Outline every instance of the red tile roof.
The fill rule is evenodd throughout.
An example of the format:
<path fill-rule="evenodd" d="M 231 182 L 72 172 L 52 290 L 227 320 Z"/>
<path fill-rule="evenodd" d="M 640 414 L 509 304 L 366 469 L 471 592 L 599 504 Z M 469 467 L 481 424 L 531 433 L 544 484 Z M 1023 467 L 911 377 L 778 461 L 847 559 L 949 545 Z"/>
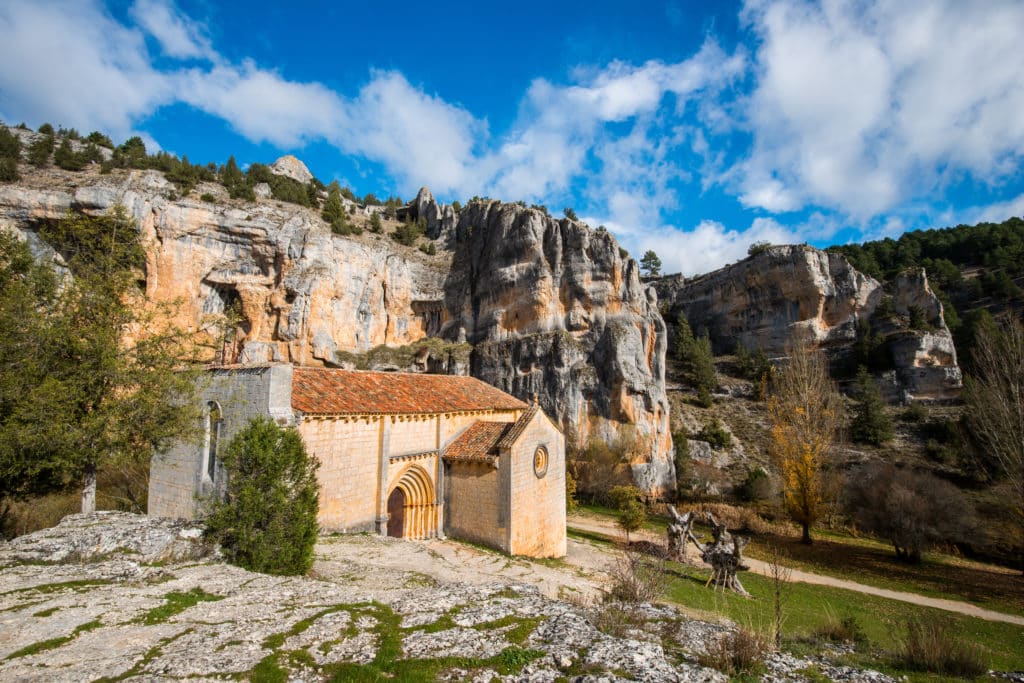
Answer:
<path fill-rule="evenodd" d="M 540 411 L 539 405 L 535 403 L 529 406 L 520 416 L 518 419 L 503 437 L 497 445 L 500 448 L 510 448 L 521 435 L 537 413 Z"/>
<path fill-rule="evenodd" d="M 472 377 L 407 373 L 372 372 L 319 368 L 295 367 L 293 373 L 291 404 L 293 409 L 309 414 L 428 414 L 495 409 L 500 410 L 524 409 L 527 405 L 510 395 Z"/>
<path fill-rule="evenodd" d="M 478 421 L 469 426 L 454 440 L 446 448 L 443 456 L 446 460 L 465 461 L 491 461 L 499 455 L 497 444 L 507 432 L 512 429 L 513 423 L 490 422 Z"/>

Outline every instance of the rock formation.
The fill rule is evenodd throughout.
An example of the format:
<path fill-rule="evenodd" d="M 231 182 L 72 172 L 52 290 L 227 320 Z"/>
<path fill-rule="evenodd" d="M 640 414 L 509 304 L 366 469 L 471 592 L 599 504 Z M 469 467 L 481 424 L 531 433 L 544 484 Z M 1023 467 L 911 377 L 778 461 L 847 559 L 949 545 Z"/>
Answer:
<path fill-rule="evenodd" d="M 956 394 L 962 383 L 952 339 L 942 314 L 942 306 L 929 287 L 924 270 L 905 273 L 894 280 L 890 300 L 893 317 L 875 315 L 884 298 L 889 297 L 881 283 L 855 270 L 843 256 L 804 245 L 772 246 L 752 257 L 689 281 L 672 275 L 654 282 L 671 320 L 685 314 L 696 333 L 707 332 L 717 352 L 730 352 L 738 345 L 762 350 L 770 356 L 782 356 L 794 334 L 804 335 L 828 351 L 838 363 L 849 362 L 853 345 L 868 327 L 883 336 L 894 368 L 882 380 L 891 397 L 942 399 Z M 924 326 L 913 330 L 908 322 L 913 311 L 921 318 Z"/>
<path fill-rule="evenodd" d="M 666 335 L 655 292 L 640 282 L 637 262 L 623 257 L 610 234 L 567 219 L 556 220 L 540 211 L 494 201 L 471 203 L 458 217 L 454 260 L 446 283 L 444 337 L 473 344 L 472 374 L 517 396 L 538 395 L 542 405 L 579 439 L 614 437 L 626 424 L 640 447 L 632 464 L 634 478 L 643 489 L 659 495 L 670 487 L 673 475 L 667 401 L 664 389 Z"/>
<path fill-rule="evenodd" d="M 277 159 L 269 168 L 271 172 L 277 175 L 288 177 L 304 184 L 309 182 L 313 179 L 313 175 L 302 161 L 292 155 L 286 155 Z"/>
<path fill-rule="evenodd" d="M 205 334 L 211 359 L 251 363 L 283 361 L 309 365 L 340 365 L 339 352 L 361 354 L 381 345 L 405 346 L 429 336 L 475 345 L 469 363 L 417 354 L 417 369 L 466 371 L 527 400 L 535 394 L 566 431 L 581 438 L 632 436 L 638 445 L 633 469 L 639 484 L 655 495 L 665 492 L 674 482 L 664 383 L 665 327 L 658 312 L 655 294 L 640 283 L 636 262 L 622 257 L 612 236 L 515 205 L 496 202 L 475 203 L 456 216 L 452 207 L 440 207 L 425 188 L 407 209 L 426 221 L 428 232 L 452 243 L 432 257 L 376 234 L 333 236 L 316 211 L 266 198 L 253 203 L 224 199 L 221 186 L 201 183 L 189 197 L 175 198 L 176 188 L 156 171 L 62 173 L 53 169 L 29 173 L 20 184 L 0 186 L 0 226 L 22 231 L 44 252 L 33 232 L 39 221 L 57 220 L 70 210 L 96 214 L 120 203 L 138 220 L 147 249 L 145 280 L 149 300 L 178 302 L 176 324 Z M 221 197 L 217 204 L 194 199 L 206 193 Z M 274 166 L 294 171 L 298 166 L 283 159 Z"/>

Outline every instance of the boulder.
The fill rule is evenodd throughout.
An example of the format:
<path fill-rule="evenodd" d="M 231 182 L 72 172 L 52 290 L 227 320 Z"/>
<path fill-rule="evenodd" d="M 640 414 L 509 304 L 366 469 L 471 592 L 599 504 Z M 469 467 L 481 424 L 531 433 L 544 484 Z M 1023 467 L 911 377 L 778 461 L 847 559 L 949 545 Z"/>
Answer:
<path fill-rule="evenodd" d="M 292 155 L 286 155 L 277 159 L 269 168 L 273 174 L 290 178 L 304 184 L 308 183 L 313 179 L 313 175 L 302 161 Z"/>

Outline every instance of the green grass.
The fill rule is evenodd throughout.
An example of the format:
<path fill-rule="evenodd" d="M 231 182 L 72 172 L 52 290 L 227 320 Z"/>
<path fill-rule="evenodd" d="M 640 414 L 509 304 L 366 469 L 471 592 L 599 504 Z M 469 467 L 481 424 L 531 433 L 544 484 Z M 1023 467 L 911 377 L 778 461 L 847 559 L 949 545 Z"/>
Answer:
<path fill-rule="evenodd" d="M 165 622 L 170 618 L 201 602 L 217 601 L 223 599 L 223 596 L 209 594 L 197 587 L 185 592 L 176 591 L 168 593 L 164 596 L 166 603 L 150 610 L 137 620 L 146 625 L 153 625 Z"/>
<path fill-rule="evenodd" d="M 959 633 L 959 637 L 979 645 L 990 667 L 1001 670 L 1024 670 L 1024 628 L 1010 624 L 989 621 L 842 589 L 794 582 L 786 586 L 784 635 L 788 638 L 807 638 L 821 627 L 850 616 L 861 625 L 872 647 L 857 654 L 851 664 L 890 671 L 910 676 L 911 680 L 936 680 L 928 675 L 898 669 L 879 648 L 892 648 L 894 641 L 904 635 L 907 621 L 911 619 L 942 620 L 950 623 Z M 710 572 L 677 563 L 668 563 L 666 599 L 700 615 L 724 616 L 743 626 L 768 633 L 773 622 L 772 586 L 769 578 L 747 572 L 741 573 L 740 580 L 753 597 L 749 599 L 734 593 L 704 587 Z M 571 530 L 570 536 L 610 545 L 614 539 L 599 533 Z"/>
<path fill-rule="evenodd" d="M 767 560 L 770 546 L 778 548 L 787 566 L 802 570 L 882 588 L 941 598 L 967 601 L 990 610 L 1024 616 L 1024 580 L 1019 574 L 937 553 L 925 553 L 923 563 L 913 565 L 898 561 L 889 544 L 872 538 L 858 537 L 828 529 L 816 529 L 811 532 L 816 542 L 809 546 L 799 543 L 798 537 L 772 534 L 747 534 L 751 539 L 745 554 L 756 559 Z M 618 540 L 615 536 L 573 529 L 569 536 L 593 541 Z M 616 514 L 614 510 L 597 506 L 579 506 L 585 512 L 613 520 Z M 663 535 L 668 522 L 666 518 L 650 517 L 646 529 Z"/>
<path fill-rule="evenodd" d="M 32 655 L 45 651 L 59 647 L 73 640 L 82 633 L 103 626 L 99 619 L 77 626 L 70 635 L 39 641 L 14 652 L 7 656 L 4 660 L 9 660 Z"/>
<path fill-rule="evenodd" d="M 29 592 L 35 592 L 43 594 L 48 594 L 64 590 L 77 590 L 92 587 L 112 584 L 111 580 L 96 579 L 98 580 L 78 580 L 53 583 L 15 589 L 0 593 L 0 596 Z"/>

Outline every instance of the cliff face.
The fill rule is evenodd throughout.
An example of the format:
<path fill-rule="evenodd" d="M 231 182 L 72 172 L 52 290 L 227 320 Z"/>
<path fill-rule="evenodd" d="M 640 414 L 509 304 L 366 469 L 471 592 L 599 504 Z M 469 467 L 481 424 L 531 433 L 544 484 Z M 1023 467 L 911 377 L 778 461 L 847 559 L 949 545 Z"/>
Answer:
<path fill-rule="evenodd" d="M 455 341 L 468 341 L 474 345 L 472 374 L 521 397 L 537 394 L 544 408 L 579 438 L 613 438 L 625 425 L 638 444 L 638 460 L 630 464 L 639 486 L 656 493 L 672 487 L 673 475 L 667 401 L 664 389 L 666 334 L 654 290 L 641 284 L 636 261 L 621 256 L 614 238 L 567 219 L 555 220 L 537 210 L 492 201 L 472 204 L 461 212 L 455 231 L 455 256 L 446 286 L 444 336 Z"/>
<path fill-rule="evenodd" d="M 496 202 L 472 204 L 458 215 L 423 191 L 406 211 L 426 218 L 428 233 L 452 247 L 431 257 L 381 235 L 333 236 L 315 211 L 266 199 L 251 203 L 229 200 L 221 186 L 203 183 L 187 198 L 175 198 L 174 187 L 157 172 L 71 173 L 50 169 L 29 174 L 20 184 L 0 186 L 0 225 L 27 234 L 41 254 L 47 250 L 33 235 L 39 221 L 57 220 L 70 210 L 96 214 L 120 203 L 138 220 L 147 249 L 146 290 L 151 301 L 177 301 L 177 324 L 205 334 L 212 358 L 241 362 L 285 361 L 302 364 L 341 364 L 346 352 L 363 353 L 379 345 L 404 346 L 430 336 L 474 344 L 469 363 L 440 361 L 418 352 L 414 368 L 471 373 L 522 398 L 537 397 L 566 431 L 583 437 L 610 438 L 629 432 L 642 446 L 633 469 L 640 484 L 654 494 L 671 487 L 673 478 L 664 377 L 665 329 L 653 295 L 640 284 L 635 261 L 621 258 L 613 238 L 568 221 L 556 221 L 535 211 Z M 194 200 L 205 192 L 216 196 L 217 203 Z"/>
<path fill-rule="evenodd" d="M 881 318 L 875 313 L 886 294 L 878 281 L 855 270 L 843 256 L 802 245 L 770 247 L 754 256 L 688 282 L 678 277 L 665 277 L 653 284 L 667 305 L 669 318 L 685 315 L 696 333 L 707 332 L 717 352 L 731 352 L 736 345 L 762 350 L 770 356 L 782 356 L 794 335 L 805 335 L 837 357 L 848 356 L 859 335 L 864 333 L 864 323 L 884 337 L 894 370 L 884 376 L 884 384 L 894 398 L 947 398 L 959 391 L 961 380 L 951 336 L 943 318 L 941 304 L 929 287 L 924 270 L 903 274 L 892 284 L 891 317 Z M 900 320 L 912 318 L 911 313 L 919 314 L 925 325 L 914 330 Z"/>

